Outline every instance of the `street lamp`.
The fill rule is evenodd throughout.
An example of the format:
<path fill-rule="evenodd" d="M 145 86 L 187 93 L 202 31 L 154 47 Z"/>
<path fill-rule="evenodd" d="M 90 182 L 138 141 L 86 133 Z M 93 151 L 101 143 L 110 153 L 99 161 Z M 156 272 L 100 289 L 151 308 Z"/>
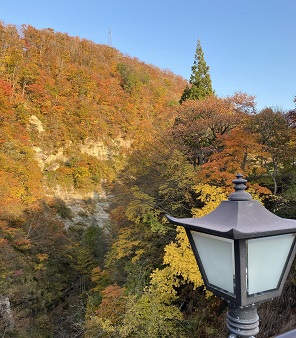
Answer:
<path fill-rule="evenodd" d="M 273 214 L 263 207 L 259 201 L 253 200 L 250 194 L 245 191 L 247 182 L 240 173 L 233 182 L 235 191 L 213 211 L 209 214 L 200 218 L 176 218 L 167 216 L 170 223 L 184 227 L 191 245 L 206 287 L 212 293 L 228 301 L 229 305 L 227 316 L 227 327 L 230 333 L 229 337 L 252 337 L 259 332 L 259 321 L 256 304 L 272 299 L 280 295 L 285 282 L 295 254 L 296 220 L 292 220 L 281 218 Z"/>

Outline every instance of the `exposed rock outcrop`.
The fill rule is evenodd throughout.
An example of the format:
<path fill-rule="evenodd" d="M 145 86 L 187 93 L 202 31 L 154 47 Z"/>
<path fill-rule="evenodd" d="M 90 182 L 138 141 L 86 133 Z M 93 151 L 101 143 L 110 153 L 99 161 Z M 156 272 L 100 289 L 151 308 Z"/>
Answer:
<path fill-rule="evenodd" d="M 8 297 L 4 296 L 0 296 L 0 327 L 4 332 L 13 329 L 15 325 L 14 318 L 12 313 L 10 301 Z"/>

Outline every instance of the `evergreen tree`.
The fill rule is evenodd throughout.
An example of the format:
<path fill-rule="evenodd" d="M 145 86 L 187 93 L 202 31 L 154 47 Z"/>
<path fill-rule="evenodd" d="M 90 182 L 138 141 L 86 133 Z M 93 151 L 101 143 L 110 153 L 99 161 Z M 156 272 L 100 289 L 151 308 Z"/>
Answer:
<path fill-rule="evenodd" d="M 199 100 L 214 94 L 212 87 L 212 83 L 211 78 L 209 72 L 209 65 L 208 67 L 204 58 L 204 54 L 201 45 L 200 40 L 198 40 L 196 50 L 195 56 L 194 63 L 192 67 L 192 72 L 190 80 L 191 87 L 187 86 L 184 91 L 179 102 L 181 103 L 187 99 L 194 100 Z"/>

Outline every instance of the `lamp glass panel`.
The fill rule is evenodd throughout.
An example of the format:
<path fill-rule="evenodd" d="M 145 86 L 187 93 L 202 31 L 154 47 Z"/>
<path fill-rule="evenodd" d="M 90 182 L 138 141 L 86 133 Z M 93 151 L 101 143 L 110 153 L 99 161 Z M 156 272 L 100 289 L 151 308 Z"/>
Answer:
<path fill-rule="evenodd" d="M 281 235 L 247 240 L 247 275 L 248 295 L 257 294 L 266 291 L 277 289 L 283 273 L 294 239 L 294 234 L 287 234 L 285 235 Z"/>
<path fill-rule="evenodd" d="M 234 295 L 234 277 L 235 273 L 234 256 L 234 245 L 233 240 L 223 238 L 215 236 L 192 231 L 191 233 L 198 253 L 204 269 L 206 275 L 209 283 L 213 286 L 217 288 L 221 289 Z"/>

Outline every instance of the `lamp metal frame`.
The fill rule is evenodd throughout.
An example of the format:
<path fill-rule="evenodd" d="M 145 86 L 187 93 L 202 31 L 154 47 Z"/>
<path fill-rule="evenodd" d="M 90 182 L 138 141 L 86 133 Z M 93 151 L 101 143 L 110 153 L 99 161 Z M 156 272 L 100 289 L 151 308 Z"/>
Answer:
<path fill-rule="evenodd" d="M 211 292 L 237 306 L 248 306 L 252 304 L 264 302 L 280 295 L 282 291 L 296 252 L 296 237 L 295 237 L 277 286 L 274 290 L 268 290 L 248 296 L 247 287 L 247 240 L 287 234 L 292 234 L 296 235 L 296 220 L 287 219 L 279 217 L 269 211 L 257 200 L 253 200 L 251 195 L 245 191 L 247 180 L 243 179 L 241 174 L 237 174 L 236 178 L 233 182 L 235 191 L 229 197 L 227 201 L 222 201 L 216 209 L 207 215 L 199 218 L 176 218 L 166 215 L 170 223 L 184 227 L 196 259 L 206 287 Z M 234 277 L 234 295 L 209 283 L 206 273 L 191 233 L 191 231 L 212 235 L 222 238 L 227 238 L 234 241 L 235 276 Z"/>

